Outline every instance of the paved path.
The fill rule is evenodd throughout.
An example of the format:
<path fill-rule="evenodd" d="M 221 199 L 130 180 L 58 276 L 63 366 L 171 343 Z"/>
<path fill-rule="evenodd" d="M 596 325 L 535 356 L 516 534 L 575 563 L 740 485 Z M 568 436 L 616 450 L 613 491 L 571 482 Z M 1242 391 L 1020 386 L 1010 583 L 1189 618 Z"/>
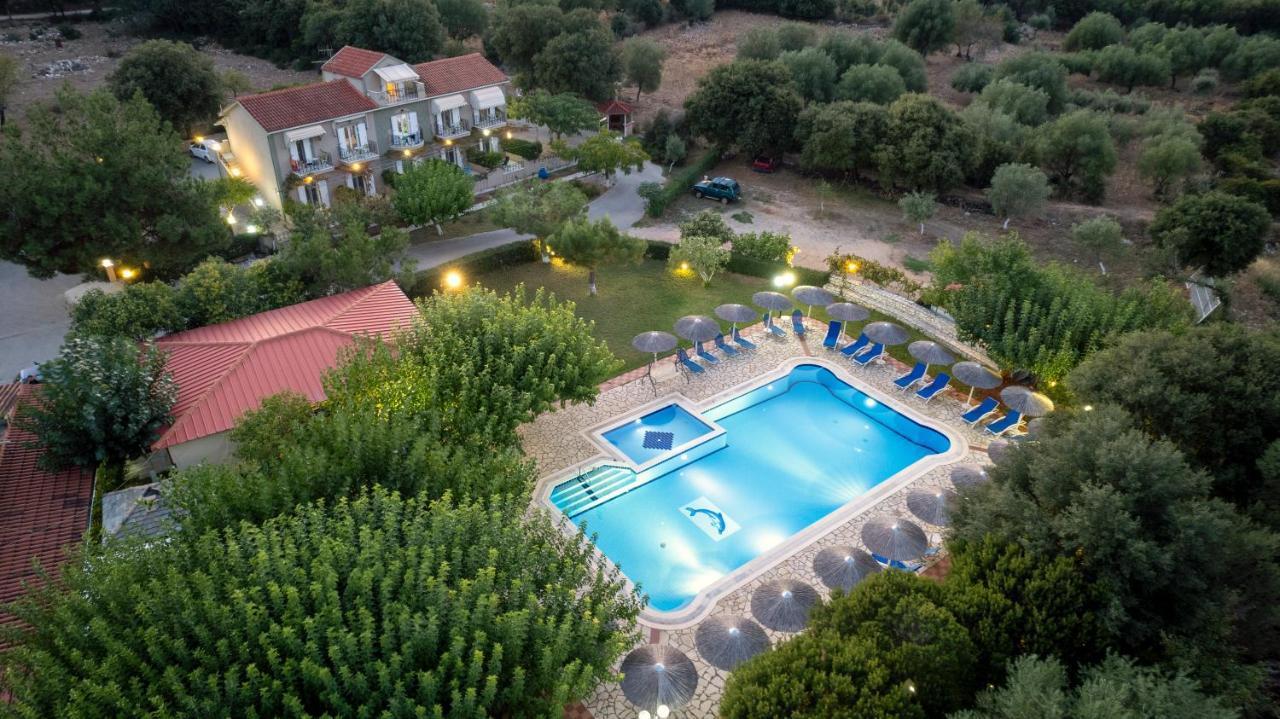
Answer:
<path fill-rule="evenodd" d="M 660 167 L 647 162 L 641 171 L 617 177 L 614 186 L 591 202 L 588 211 L 589 218 L 595 220 L 608 216 L 622 230 L 629 230 L 644 215 L 644 201 L 636 192 L 641 183 L 649 181 L 661 182 L 662 178 Z M 522 235 L 510 229 L 501 229 L 453 239 L 425 242 L 411 246 L 406 254 L 417 261 L 417 267 L 421 270 L 435 267 L 475 252 L 505 245 L 523 239 L 532 239 L 532 235 Z"/>
<path fill-rule="evenodd" d="M 0 382 L 9 382 L 22 369 L 36 362 L 46 361 L 56 356 L 69 325 L 69 319 L 62 295 L 66 290 L 80 283 L 80 277 L 73 275 L 58 275 L 48 280 L 40 280 L 30 277 L 23 266 L 7 262 L 0 262 L 0 359 Z"/>

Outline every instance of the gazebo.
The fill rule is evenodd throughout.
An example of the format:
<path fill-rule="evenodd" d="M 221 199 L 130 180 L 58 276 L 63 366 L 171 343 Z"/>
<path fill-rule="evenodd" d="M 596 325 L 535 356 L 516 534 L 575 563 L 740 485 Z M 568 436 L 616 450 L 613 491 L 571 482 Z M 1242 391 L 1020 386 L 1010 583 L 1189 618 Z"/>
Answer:
<path fill-rule="evenodd" d="M 597 103 L 597 108 L 601 114 L 601 123 L 604 128 L 617 133 L 624 137 L 632 135 L 634 130 L 633 121 L 633 115 L 634 109 L 631 104 L 617 99 Z"/>

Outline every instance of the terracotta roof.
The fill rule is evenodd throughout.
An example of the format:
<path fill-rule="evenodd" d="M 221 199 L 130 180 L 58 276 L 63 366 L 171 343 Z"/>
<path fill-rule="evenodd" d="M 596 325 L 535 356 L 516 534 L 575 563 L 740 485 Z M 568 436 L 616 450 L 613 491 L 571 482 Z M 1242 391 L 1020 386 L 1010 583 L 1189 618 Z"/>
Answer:
<path fill-rule="evenodd" d="M 49 473 L 36 466 L 42 450 L 23 447 L 35 437 L 12 424 L 4 432 L 0 448 L 0 604 L 11 602 L 24 594 L 23 584 L 39 582 L 32 560 L 38 561 L 42 569 L 53 575 L 67 558 L 66 549 L 78 543 L 88 527 L 93 488 L 93 472 L 77 469 Z M 21 404 L 33 401 L 40 385 L 21 385 L 18 393 Z M 14 623 L 14 616 L 0 611 L 0 624 Z"/>
<path fill-rule="evenodd" d="M 622 114 L 632 114 L 633 108 L 629 103 L 616 99 L 597 103 L 596 107 L 603 115 Z"/>
<path fill-rule="evenodd" d="M 360 78 L 370 71 L 386 54 L 348 45 L 343 47 L 321 66 L 320 70 L 353 78 Z"/>
<path fill-rule="evenodd" d="M 268 133 L 372 110 L 378 107 L 375 103 L 345 80 L 335 80 L 240 97 L 238 102 Z"/>
<path fill-rule="evenodd" d="M 318 402 L 324 398 L 322 378 L 326 370 L 335 366 L 340 350 L 352 343 L 354 335 L 380 335 L 408 325 L 418 310 L 393 281 L 274 310 L 227 322 L 169 335 L 156 341 L 156 345 L 168 353 L 167 366 L 180 390 L 173 412 L 174 422 L 152 446 L 158 450 L 230 429 L 242 414 L 258 407 L 263 398 L 289 389 Z"/>
<path fill-rule="evenodd" d="M 8 384 L 0 384 L 0 428 L 8 421 L 10 415 L 15 408 L 21 385 L 17 383 L 10 383 Z"/>
<path fill-rule="evenodd" d="M 465 55 L 422 63 L 412 66 L 425 84 L 428 96 L 446 95 L 505 82 L 510 80 L 503 72 L 478 53 Z"/>

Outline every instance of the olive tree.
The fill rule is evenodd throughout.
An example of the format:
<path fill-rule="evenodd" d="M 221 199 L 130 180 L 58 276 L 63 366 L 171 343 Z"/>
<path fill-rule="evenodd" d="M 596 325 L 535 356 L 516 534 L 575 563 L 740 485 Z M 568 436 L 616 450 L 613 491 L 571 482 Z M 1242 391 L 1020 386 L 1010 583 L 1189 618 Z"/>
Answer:
<path fill-rule="evenodd" d="M 108 84 L 118 99 L 126 101 L 139 91 L 161 116 L 186 136 L 218 115 L 224 86 L 209 56 L 202 54 L 189 44 L 165 40 L 150 40 L 132 48 L 122 57 L 117 68 L 108 78 Z"/>
<path fill-rule="evenodd" d="M 999 166 L 996 170 L 986 194 L 996 213 L 1004 217 L 1003 228 L 1008 229 L 1010 220 L 1015 217 L 1025 217 L 1036 213 L 1043 207 L 1050 193 L 1050 189 L 1047 177 L 1041 170 L 1026 164 L 1010 163 Z"/>
<path fill-rule="evenodd" d="M 695 235 L 682 237 L 680 243 L 671 248 L 668 261 L 669 266 L 682 268 L 686 265 L 700 276 L 704 285 L 709 285 L 714 276 L 727 265 L 730 257 L 730 250 L 724 246 L 722 238 L 713 236 Z"/>
<path fill-rule="evenodd" d="M 410 223 L 420 225 L 433 224 L 439 236 L 443 234 L 441 223 L 456 218 L 468 209 L 475 201 L 473 188 L 474 180 L 454 164 L 437 159 L 432 159 L 419 163 L 411 164 L 400 177 L 396 178 L 395 193 L 392 199 L 393 205 L 401 218 Z"/>
<path fill-rule="evenodd" d="M 1245 270 L 1264 249 L 1271 224 L 1271 218 L 1265 207 L 1248 199 L 1218 191 L 1199 195 L 1184 195 L 1173 204 L 1159 211 L 1150 227 L 1151 234 L 1159 245 L 1173 252 L 1178 263 L 1186 268 L 1199 267 L 1212 277 L 1222 277 Z"/>
<path fill-rule="evenodd" d="M 547 241 L 553 251 L 569 263 L 580 265 L 588 269 L 589 292 L 594 297 L 597 293 L 596 273 L 599 266 L 629 262 L 640 262 L 647 248 L 647 242 L 624 234 L 607 218 L 594 222 L 584 219 L 571 220 L 562 225 Z"/>
<path fill-rule="evenodd" d="M 913 223 L 918 223 L 920 234 L 924 234 L 926 221 L 933 217 L 937 210 L 936 195 L 931 192 L 914 192 L 904 195 L 899 201 L 899 206 L 903 213 L 905 219 Z"/>

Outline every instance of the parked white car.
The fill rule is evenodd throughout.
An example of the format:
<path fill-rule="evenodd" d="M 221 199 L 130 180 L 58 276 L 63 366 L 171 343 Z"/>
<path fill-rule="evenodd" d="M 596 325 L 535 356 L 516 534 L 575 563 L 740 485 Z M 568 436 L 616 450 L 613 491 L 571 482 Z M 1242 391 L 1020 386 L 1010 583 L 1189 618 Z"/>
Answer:
<path fill-rule="evenodd" d="M 194 142 L 190 144 L 189 149 L 191 155 L 210 163 L 216 162 L 216 158 L 221 149 L 220 143 L 214 140 L 205 139 Z"/>

